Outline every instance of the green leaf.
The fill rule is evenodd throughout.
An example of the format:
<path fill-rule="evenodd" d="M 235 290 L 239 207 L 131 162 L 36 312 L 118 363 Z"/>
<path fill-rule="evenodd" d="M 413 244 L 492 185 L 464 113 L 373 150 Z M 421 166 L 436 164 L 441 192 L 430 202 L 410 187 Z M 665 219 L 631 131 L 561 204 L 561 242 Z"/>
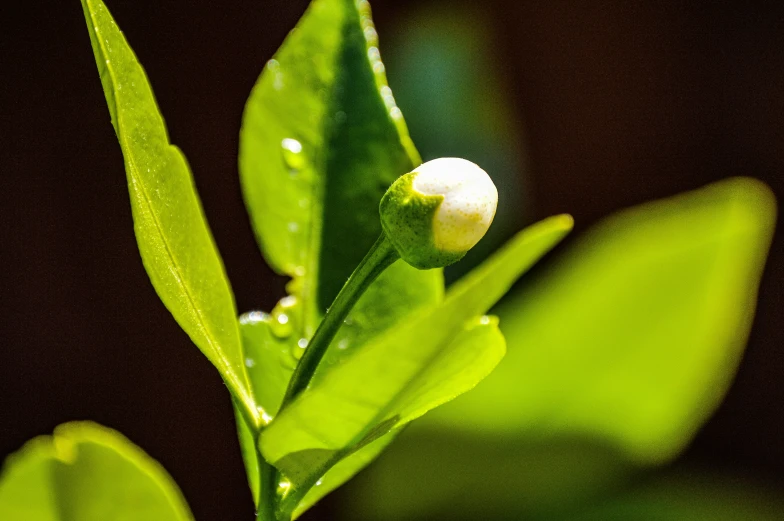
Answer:
<path fill-rule="evenodd" d="M 587 497 L 617 487 L 625 475 L 642 466 L 662 463 L 678 454 L 717 407 L 735 373 L 751 326 L 758 288 L 775 221 L 775 202 L 768 188 L 751 178 L 725 180 L 701 189 L 620 212 L 585 233 L 562 257 L 497 308 L 509 352 L 497 369 L 473 391 L 430 414 L 407 433 L 407 445 L 396 444 L 391 455 L 373 469 L 364 489 L 353 491 L 357 498 L 372 489 L 372 500 L 351 507 L 373 519 L 427 518 L 437 512 L 459 520 L 514 511 L 522 518 L 528 513 L 584 502 Z M 487 486 L 490 477 L 504 486 Z M 477 491 L 475 495 L 462 494 L 465 489 Z"/>
<path fill-rule="evenodd" d="M 293 519 L 297 518 L 324 497 L 350 479 L 379 456 L 396 437 L 398 431 L 396 430 L 382 436 L 337 462 L 324 476 L 317 481 L 316 485 L 307 492 L 304 497 L 297 505 L 293 513 Z"/>
<path fill-rule="evenodd" d="M 249 375 L 260 407 L 268 418 L 276 414 L 295 363 L 336 293 L 381 233 L 377 205 L 388 186 L 399 176 L 412 170 L 420 161 L 386 81 L 367 2 L 349 0 L 315 0 L 262 73 L 246 105 L 240 136 L 239 166 L 244 198 L 263 254 L 274 270 L 294 278 L 288 287 L 289 293 L 269 315 L 254 311 L 241 318 Z M 314 383 L 380 333 L 387 330 L 407 315 L 443 300 L 442 270 L 420 271 L 398 262 L 384 272 L 357 303 L 331 345 L 314 377 Z M 324 476 L 322 491 L 360 469 L 368 446 L 350 459 L 360 465 L 352 470 L 350 460 L 342 464 L 343 471 Z M 255 454 L 248 448 L 244 453 L 252 489 L 258 482 Z M 254 443 L 248 431 L 239 429 L 244 448 Z"/>
<path fill-rule="evenodd" d="M 260 447 L 265 458 L 281 470 L 292 483 L 293 498 L 310 487 L 340 458 L 427 412 L 432 408 L 470 389 L 490 372 L 504 354 L 504 342 L 493 320 L 486 317 L 477 322 L 476 318 L 496 302 L 519 276 L 563 237 L 571 229 L 572 221 L 569 216 L 559 216 L 544 221 L 523 231 L 488 261 L 453 286 L 443 304 L 424 312 L 368 344 L 364 349 L 316 382 L 278 416 L 260 437 Z"/>
<path fill-rule="evenodd" d="M 124 156 L 137 242 L 145 268 L 160 298 L 186 333 L 216 367 L 232 393 L 255 415 L 255 409 L 243 365 L 242 347 L 237 325 L 234 300 L 222 263 L 205 219 L 186 160 L 180 150 L 169 143 L 167 132 L 145 73 L 105 5 L 99 0 L 81 0 L 91 41 L 113 125 Z"/>
<path fill-rule="evenodd" d="M 733 377 L 744 348 L 753 317 L 759 283 L 775 223 L 775 200 L 767 187 L 752 179 L 736 178 L 619 213 L 589 231 L 553 268 L 523 293 L 516 294 L 496 310 L 502 318 L 511 353 L 502 367 L 475 392 L 429 418 L 434 424 L 463 426 L 477 433 L 488 430 L 509 434 L 549 435 L 560 431 L 596 437 L 619 447 L 631 458 L 644 463 L 660 463 L 677 455 L 721 401 Z M 458 420 L 470 414 L 470 424 Z"/>
<path fill-rule="evenodd" d="M 751 483 L 737 476 L 726 476 L 697 473 L 692 471 L 667 475 L 646 482 L 600 503 L 570 513 L 565 517 L 573 521 L 623 521 L 627 520 L 644 521 L 748 521 L 780 521 L 784 507 L 784 491 L 771 487 L 769 483 Z M 563 515 L 545 518 L 558 520 L 565 519 Z"/>
<path fill-rule="evenodd" d="M 350 0 L 315 0 L 265 68 L 251 94 L 245 110 L 240 138 L 240 172 L 244 196 L 261 249 L 272 268 L 293 278 L 285 312 L 291 328 L 292 343 L 309 338 L 344 282 L 381 233 L 377 204 L 388 186 L 399 176 L 412 170 L 420 162 L 386 82 L 367 2 Z M 423 273 L 400 262 L 385 272 L 358 304 L 322 364 L 322 373 L 417 307 L 434 304 L 441 299 L 443 286 L 440 269 Z"/>
<path fill-rule="evenodd" d="M 6 460 L 0 479 L 0 519 L 7 521 L 177 521 L 189 521 L 193 518 L 176 484 L 160 465 L 127 439 L 117 432 L 90 422 L 72 422 L 57 427 L 53 436 L 41 436 L 29 442 Z"/>

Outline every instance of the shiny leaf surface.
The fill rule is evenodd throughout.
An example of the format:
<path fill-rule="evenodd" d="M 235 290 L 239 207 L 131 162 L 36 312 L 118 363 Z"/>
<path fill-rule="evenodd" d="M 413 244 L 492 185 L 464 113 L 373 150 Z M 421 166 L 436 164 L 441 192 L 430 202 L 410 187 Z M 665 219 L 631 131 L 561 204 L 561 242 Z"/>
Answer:
<path fill-rule="evenodd" d="M 504 354 L 504 342 L 492 319 L 476 319 L 503 295 L 517 278 L 571 229 L 572 221 L 568 216 L 559 216 L 541 222 L 523 231 L 495 255 L 453 287 L 442 305 L 425 311 L 369 344 L 359 353 L 327 374 L 322 381 L 313 385 L 279 415 L 262 434 L 260 444 L 264 456 L 278 467 L 292 483 L 293 490 L 307 490 L 340 458 L 471 388 L 489 373 Z"/>
<path fill-rule="evenodd" d="M 137 242 L 145 268 L 158 295 L 180 325 L 218 370 L 231 391 L 249 411 L 256 412 L 244 370 L 242 348 L 236 318 L 234 299 L 218 252 L 206 222 L 188 165 L 181 151 L 169 142 L 166 129 L 144 71 L 105 5 L 99 0 L 82 0 L 88 30 L 112 122 L 124 156 Z"/>

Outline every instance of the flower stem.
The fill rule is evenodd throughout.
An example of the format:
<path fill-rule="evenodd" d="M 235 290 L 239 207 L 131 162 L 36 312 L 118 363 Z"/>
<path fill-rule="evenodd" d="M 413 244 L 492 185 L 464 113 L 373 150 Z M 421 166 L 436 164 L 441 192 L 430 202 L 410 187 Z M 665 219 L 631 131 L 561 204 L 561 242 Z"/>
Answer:
<path fill-rule="evenodd" d="M 276 521 L 277 485 L 278 478 L 276 469 L 264 459 L 258 448 L 256 452 L 259 470 L 259 474 L 258 509 L 256 513 L 256 521 Z"/>
<path fill-rule="evenodd" d="M 394 247 L 383 232 L 354 271 L 338 294 L 319 325 L 297 366 L 291 378 L 282 402 L 281 411 L 303 391 L 309 384 L 319 364 L 340 327 L 351 310 L 361 296 L 374 280 L 388 267 L 400 257 Z"/>

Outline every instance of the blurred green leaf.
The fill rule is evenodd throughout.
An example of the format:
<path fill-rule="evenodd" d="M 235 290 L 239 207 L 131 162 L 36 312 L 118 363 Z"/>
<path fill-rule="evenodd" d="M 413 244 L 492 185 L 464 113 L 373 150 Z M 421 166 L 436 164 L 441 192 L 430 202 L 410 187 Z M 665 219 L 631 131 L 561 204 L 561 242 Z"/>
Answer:
<path fill-rule="evenodd" d="M 784 511 L 784 496 L 781 489 L 776 490 L 768 484 L 752 483 L 733 477 L 687 472 L 680 472 L 649 480 L 596 505 L 587 506 L 577 511 L 568 513 L 565 517 L 573 521 L 684 521 L 779 521 Z M 563 515 L 546 519 L 564 519 Z"/>
<path fill-rule="evenodd" d="M 0 479 L 0 519 L 7 521 L 187 521 L 193 519 L 185 501 L 175 483 L 162 467 L 140 449 L 116 431 L 88 422 L 72 422 L 57 427 L 53 436 L 41 436 L 29 442 L 6 460 Z"/>
<path fill-rule="evenodd" d="M 677 455 L 718 405 L 735 373 L 751 325 L 758 287 L 775 223 L 775 201 L 769 189 L 754 179 L 738 178 L 617 213 L 584 234 L 560 259 L 497 308 L 510 351 L 503 362 L 478 388 L 423 418 L 406 447 L 406 460 L 419 462 L 416 472 L 398 465 L 395 452 L 376 467 L 365 486 L 374 490 L 372 505 L 364 502 L 356 509 L 375 519 L 400 519 L 412 513 L 428 518 L 436 511 L 457 520 L 491 512 L 530 512 L 565 506 L 617 485 L 621 476 L 639 466 L 663 463 Z M 444 461 L 471 462 L 475 471 L 454 479 Z M 552 455 L 552 466 L 530 466 L 536 446 Z M 497 456 L 499 446 L 507 447 L 509 456 L 503 461 Z M 574 468 L 596 468 L 579 476 Z M 482 491 L 477 495 L 464 495 L 466 489 Z M 586 447 L 579 451 L 569 450 L 575 443 Z M 487 486 L 488 479 L 504 486 Z M 589 447 L 602 448 L 603 456 Z"/>
<path fill-rule="evenodd" d="M 736 178 L 619 213 L 593 228 L 532 286 L 508 299 L 497 310 L 510 346 L 510 358 L 476 392 L 430 418 L 431 424 L 514 435 L 547 436 L 564 432 L 593 436 L 612 444 L 642 463 L 658 463 L 676 456 L 720 402 L 735 373 L 752 321 L 760 280 L 775 223 L 775 200 L 767 187 L 752 179 Z"/>
<path fill-rule="evenodd" d="M 338 460 L 396 428 L 470 389 L 493 369 L 504 353 L 504 341 L 491 318 L 475 321 L 506 292 L 514 281 L 571 230 L 572 220 L 567 216 L 557 216 L 526 229 L 481 266 L 453 286 L 443 304 L 424 312 L 368 344 L 364 349 L 316 382 L 279 415 L 260 436 L 260 447 L 265 458 L 279 468 L 292 483 L 290 494 L 295 498 L 308 489 Z"/>
<path fill-rule="evenodd" d="M 169 143 L 167 132 L 145 73 L 105 5 L 99 0 L 81 0 L 95 57 L 114 128 L 124 156 L 137 242 L 145 268 L 160 298 L 180 325 L 218 370 L 232 393 L 254 415 L 256 410 L 244 370 L 242 348 L 236 318 L 234 299 L 219 255 L 206 222 L 186 160 L 180 150 Z"/>

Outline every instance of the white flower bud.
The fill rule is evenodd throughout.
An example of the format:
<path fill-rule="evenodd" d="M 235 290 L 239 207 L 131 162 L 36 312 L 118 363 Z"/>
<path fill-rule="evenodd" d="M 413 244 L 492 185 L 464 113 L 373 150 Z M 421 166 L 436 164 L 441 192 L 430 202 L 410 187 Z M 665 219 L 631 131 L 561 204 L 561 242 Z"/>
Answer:
<path fill-rule="evenodd" d="M 457 261 L 484 236 L 492 221 L 496 211 L 498 195 L 492 180 L 480 167 L 467 160 L 455 158 L 440 158 L 423 164 L 395 181 L 382 199 L 380 209 L 382 225 L 387 236 L 403 259 L 417 268 L 426 269 L 446 266 Z"/>
<path fill-rule="evenodd" d="M 441 158 L 426 162 L 412 171 L 415 175 L 412 186 L 414 190 L 426 195 L 443 195 L 444 200 L 436 211 L 433 222 L 433 233 L 436 247 L 444 251 L 455 252 L 465 252 L 472 248 L 485 234 L 493 220 L 496 211 L 498 200 L 497 190 L 488 174 L 474 163 L 460 158 Z"/>

